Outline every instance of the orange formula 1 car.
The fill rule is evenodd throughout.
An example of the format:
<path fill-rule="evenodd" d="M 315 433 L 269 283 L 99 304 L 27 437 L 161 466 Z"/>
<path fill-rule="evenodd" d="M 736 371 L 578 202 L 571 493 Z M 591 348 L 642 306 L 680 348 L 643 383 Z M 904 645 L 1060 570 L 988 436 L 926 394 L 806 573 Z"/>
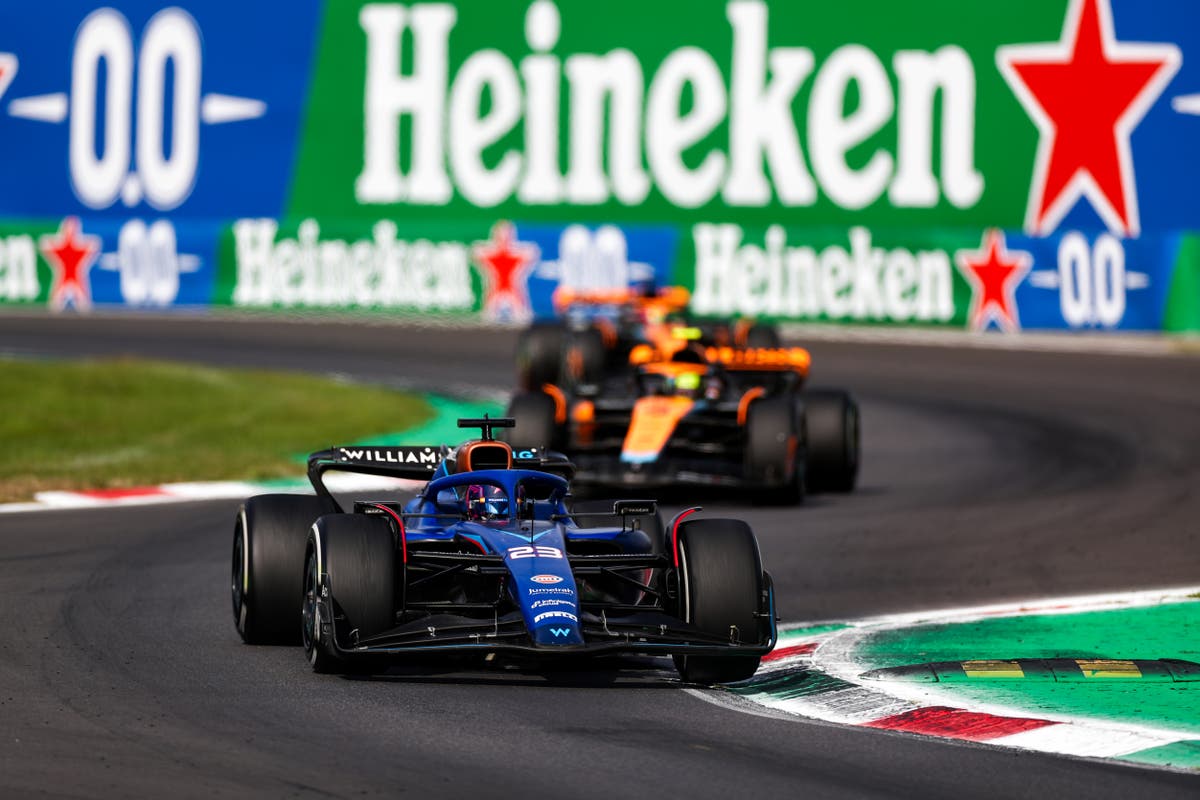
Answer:
<path fill-rule="evenodd" d="M 857 403 L 842 390 L 804 390 L 811 357 L 804 348 L 747 348 L 702 346 L 695 337 L 666 353 L 643 343 L 630 350 L 630 372 L 608 378 L 600 384 L 579 384 L 568 392 L 552 382 L 514 396 L 506 414 L 517 421 L 509 439 L 517 448 L 545 446 L 564 451 L 577 466 L 576 484 L 627 488 L 693 484 L 734 487 L 763 502 L 797 503 L 809 490 L 850 491 L 855 487 L 859 463 L 859 417 Z"/>
<path fill-rule="evenodd" d="M 778 332 L 773 326 L 744 319 L 729 321 L 695 319 L 686 311 L 691 295 L 684 287 L 667 287 L 651 291 L 632 288 L 595 290 L 584 290 L 561 287 L 553 294 L 558 320 L 537 323 L 521 333 L 517 346 L 518 384 L 524 389 L 536 389 L 546 383 L 567 386 L 597 383 L 614 374 L 627 372 L 629 354 L 639 345 L 648 344 L 667 355 L 687 344 L 676 333 L 681 328 L 696 332 L 692 339 L 711 346 L 778 347 L 780 343 Z"/>

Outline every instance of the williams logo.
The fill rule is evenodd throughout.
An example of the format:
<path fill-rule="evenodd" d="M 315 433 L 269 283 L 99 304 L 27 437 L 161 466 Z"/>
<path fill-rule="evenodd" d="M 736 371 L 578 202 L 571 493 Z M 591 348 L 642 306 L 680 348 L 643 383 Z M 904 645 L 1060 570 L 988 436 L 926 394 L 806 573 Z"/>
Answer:
<path fill-rule="evenodd" d="M 421 448 L 410 448 L 398 447 L 353 449 L 344 447 L 338 449 L 339 460 L 390 464 L 416 465 L 423 466 L 433 469 L 440 462 L 440 454 L 436 451 L 429 447 Z"/>
<path fill-rule="evenodd" d="M 555 637 L 559 638 L 563 638 L 567 637 L 570 633 L 570 628 L 551 628 L 550 631 Z"/>

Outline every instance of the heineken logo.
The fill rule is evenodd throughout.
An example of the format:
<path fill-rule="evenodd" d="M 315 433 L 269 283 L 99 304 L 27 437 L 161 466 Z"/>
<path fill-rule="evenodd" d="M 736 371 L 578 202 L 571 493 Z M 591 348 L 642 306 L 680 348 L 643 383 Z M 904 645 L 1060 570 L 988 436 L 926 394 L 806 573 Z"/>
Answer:
<path fill-rule="evenodd" d="M 33 237 L 25 233 L 0 237 L 0 300 L 9 301 L 31 301 L 37 298 L 40 288 L 37 272 L 37 253 Z"/>
<path fill-rule="evenodd" d="M 1109 0 L 1071 0 L 1059 42 L 1011 45 L 1000 49 L 996 56 L 998 68 L 1039 131 L 1039 144 L 1026 216 L 1026 229 L 1043 235 L 1053 231 L 1080 199 L 1086 198 L 1112 232 L 1137 236 L 1140 226 L 1130 135 L 1181 67 L 1182 55 L 1178 46 L 1168 43 L 1133 43 L 1117 41 Z"/>
<path fill-rule="evenodd" d="M 322 238 L 319 223 L 311 218 L 300 222 L 296 238 L 278 237 L 278 223 L 269 219 L 238 220 L 233 226 L 237 280 L 232 303 L 241 306 L 326 307 L 382 307 L 421 310 L 471 310 L 474 302 L 466 245 L 460 242 L 436 242 L 426 239 L 404 240 L 397 237 L 397 225 L 385 219 L 373 225 L 371 238 L 351 241 L 334 238 Z"/>
<path fill-rule="evenodd" d="M 92 304 L 89 272 L 100 253 L 102 242 L 98 236 L 83 233 L 81 221 L 76 216 L 63 219 L 56 234 L 40 236 L 39 242 L 41 251 L 51 266 L 54 276 L 49 298 L 50 308 L 61 311 L 69 305 L 78 310 L 89 310 Z"/>
<path fill-rule="evenodd" d="M 563 52 L 559 45 L 563 22 L 553 1 L 534 0 L 524 18 L 528 55 L 515 59 L 491 47 L 471 53 L 451 72 L 452 33 L 463 17 L 481 12 L 444 3 L 364 5 L 357 19 L 366 41 L 363 165 L 355 183 L 355 200 L 364 204 L 449 205 L 456 194 L 485 209 L 515 200 L 524 205 L 640 205 L 655 191 L 679 208 L 695 208 L 717 200 L 729 207 L 812 206 L 822 197 L 845 209 L 862 209 L 883 198 L 896 207 L 933 208 L 944 201 L 959 210 L 974 207 L 984 191 L 984 178 L 974 165 L 976 72 L 970 56 L 958 45 L 895 51 L 887 62 L 867 47 L 847 43 L 820 60 L 795 31 L 786 42 L 768 42 L 768 5 L 758 0 L 734 0 L 724 8 L 732 58 L 726 67 L 703 48 L 684 44 L 653 64 L 622 46 L 603 52 Z M 895 140 L 876 145 L 877 133 L 895 127 Z"/>
<path fill-rule="evenodd" d="M 484 280 L 483 315 L 491 320 L 526 323 L 532 316 L 527 285 L 529 275 L 540 258 L 538 248 L 517 238 L 515 228 L 510 222 L 502 221 L 493 226 L 490 241 L 475 242 L 472 251 L 472 257 Z"/>
<path fill-rule="evenodd" d="M 912 250 L 901 247 L 887 249 L 873 245 L 871 231 L 858 226 L 850 230 L 847 246 L 833 244 L 819 250 L 810 246 L 790 244 L 783 226 L 768 227 L 762 244 L 747 242 L 741 226 L 734 224 L 699 224 L 693 227 L 696 263 L 693 309 L 701 314 L 758 316 L 762 315 L 810 319 L 937 322 L 950 321 L 954 315 L 952 258 L 944 249 Z"/>

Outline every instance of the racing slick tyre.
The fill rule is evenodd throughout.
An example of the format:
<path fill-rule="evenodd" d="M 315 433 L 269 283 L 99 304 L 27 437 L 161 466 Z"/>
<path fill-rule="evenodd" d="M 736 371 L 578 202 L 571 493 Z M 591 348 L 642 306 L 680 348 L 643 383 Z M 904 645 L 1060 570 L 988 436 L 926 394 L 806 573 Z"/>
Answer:
<path fill-rule="evenodd" d="M 758 488 L 753 491 L 755 499 L 764 503 L 795 504 L 802 502 L 804 497 L 806 464 L 805 455 L 806 436 L 804 417 L 794 395 L 786 394 L 754 401 L 749 407 L 746 422 L 746 439 L 745 462 L 747 478 Z"/>
<path fill-rule="evenodd" d="M 679 589 L 681 618 L 702 631 L 729 641 L 758 642 L 761 627 L 759 613 L 764 581 L 758 545 L 752 530 L 743 521 L 728 519 L 687 520 L 679 525 L 678 542 L 680 561 Z M 760 663 L 759 656 L 705 656 L 675 655 L 673 661 L 684 682 L 703 684 L 725 683 L 748 679 L 754 675 Z"/>
<path fill-rule="evenodd" d="M 603 379 L 608 352 L 602 332 L 595 327 L 569 333 L 563 353 L 562 375 L 566 384 L 573 387 L 583 384 L 597 384 Z"/>
<path fill-rule="evenodd" d="M 344 647 L 350 647 L 360 640 L 383 632 L 395 626 L 396 543 L 391 526 L 385 518 L 354 514 L 331 514 L 318 520 L 308 538 L 305 560 L 301 630 L 305 654 L 314 671 L 321 673 L 352 671 L 365 663 L 361 657 L 354 664 L 340 655 L 334 641 L 335 634 Z M 328 577 L 328 597 L 323 596 L 322 574 Z"/>
<path fill-rule="evenodd" d="M 235 524 L 232 559 L 232 596 L 235 624 L 242 639 L 248 644 L 300 644 L 296 620 L 302 588 L 302 575 L 307 537 L 312 524 L 320 517 L 336 510 L 332 501 L 322 497 L 270 494 L 250 497 L 239 509 Z"/>
<path fill-rule="evenodd" d="M 533 326 L 521 332 L 518 339 L 516 350 L 518 385 L 525 389 L 533 390 L 547 383 L 558 383 L 566 334 L 564 328 L 558 323 L 541 323 Z"/>
<path fill-rule="evenodd" d="M 560 427 L 556 419 L 556 402 L 542 390 L 515 394 L 509 404 L 506 415 L 514 420 L 514 428 L 501 430 L 501 437 L 516 449 L 543 448 L 555 449 L 560 443 Z"/>
<path fill-rule="evenodd" d="M 807 446 L 806 450 L 808 487 L 813 491 L 850 492 L 855 488 L 860 460 L 860 436 L 858 405 L 848 393 L 838 390 L 813 390 L 805 393 L 804 397 Z"/>
<path fill-rule="evenodd" d="M 747 330 L 745 338 L 745 346 L 752 348 L 779 348 L 782 342 L 778 330 L 775 326 L 764 324 L 754 324 Z"/>
<path fill-rule="evenodd" d="M 572 506 L 572 513 L 585 513 L 590 515 L 576 518 L 575 523 L 581 528 L 622 527 L 627 524 L 636 527 L 648 535 L 652 548 L 651 552 L 657 556 L 665 551 L 665 526 L 661 516 L 658 512 L 651 514 L 623 516 L 609 513 L 600 516 L 598 512 L 611 512 L 614 500 L 591 499 L 576 501 Z M 595 512 L 598 516 L 590 516 Z"/>

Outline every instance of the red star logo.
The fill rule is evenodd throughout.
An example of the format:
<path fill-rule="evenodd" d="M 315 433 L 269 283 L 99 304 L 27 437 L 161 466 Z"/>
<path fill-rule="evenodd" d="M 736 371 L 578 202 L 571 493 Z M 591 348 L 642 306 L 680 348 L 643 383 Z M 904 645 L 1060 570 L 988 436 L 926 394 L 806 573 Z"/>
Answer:
<path fill-rule="evenodd" d="M 1040 131 L 1040 138 L 1025 223 L 1027 231 L 1043 235 L 1054 230 L 1079 199 L 1085 195 L 1110 229 L 1122 235 L 1137 235 L 1140 230 L 1130 136 L 1180 67 L 1181 51 L 1172 44 L 1117 43 L 1114 35 L 1110 0 L 1071 0 L 1060 42 L 999 47 L 996 57 L 1000 71 Z"/>
<path fill-rule="evenodd" d="M 485 281 L 484 314 L 493 319 L 503 319 L 513 321 L 525 321 L 532 315 L 527 286 L 528 276 L 540 257 L 540 250 L 533 244 L 516 241 L 514 226 L 508 222 L 499 222 L 492 228 L 490 241 L 474 243 L 472 257 Z"/>
<path fill-rule="evenodd" d="M 1003 331 L 1014 332 L 1021 330 L 1015 297 L 1015 287 L 1022 282 L 1032 266 L 1032 256 L 1027 252 L 1007 250 L 1003 232 L 993 229 L 986 232 L 979 251 L 961 250 L 956 253 L 956 263 L 960 272 L 972 287 L 972 303 L 967 322 L 971 330 L 980 331 L 985 329 L 989 320 L 994 320 Z"/>
<path fill-rule="evenodd" d="M 90 283 L 87 273 L 101 251 L 101 241 L 98 236 L 82 234 L 80 222 L 77 217 L 67 217 L 61 223 L 57 234 L 40 236 L 40 249 L 54 273 L 49 299 L 50 306 L 57 311 L 65 308 L 69 297 L 77 310 L 88 310 L 91 306 Z"/>

